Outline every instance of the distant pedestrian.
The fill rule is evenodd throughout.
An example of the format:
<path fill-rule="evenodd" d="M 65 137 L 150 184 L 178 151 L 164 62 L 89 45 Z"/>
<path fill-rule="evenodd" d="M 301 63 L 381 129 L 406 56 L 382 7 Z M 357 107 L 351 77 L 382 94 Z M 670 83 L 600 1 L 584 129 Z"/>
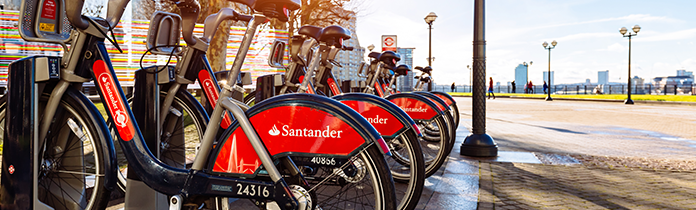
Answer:
<path fill-rule="evenodd" d="M 455 83 L 453 82 L 451 86 L 451 92 L 454 92 L 455 90 Z"/>
<path fill-rule="evenodd" d="M 531 80 L 528 82 L 529 94 L 534 94 L 534 90 L 532 81 Z"/>
<path fill-rule="evenodd" d="M 491 76 L 490 78 L 488 91 L 489 95 L 488 93 L 488 98 L 489 100 L 492 94 L 493 98 L 494 100 L 495 98 L 495 96 L 493 92 L 493 81 Z"/>
<path fill-rule="evenodd" d="M 543 86 L 544 95 L 545 94 L 547 94 L 547 90 L 548 86 L 546 82 L 547 81 L 544 81 Z"/>
<path fill-rule="evenodd" d="M 516 93 L 516 84 L 514 80 L 511 82 L 512 89 L 511 93 Z"/>

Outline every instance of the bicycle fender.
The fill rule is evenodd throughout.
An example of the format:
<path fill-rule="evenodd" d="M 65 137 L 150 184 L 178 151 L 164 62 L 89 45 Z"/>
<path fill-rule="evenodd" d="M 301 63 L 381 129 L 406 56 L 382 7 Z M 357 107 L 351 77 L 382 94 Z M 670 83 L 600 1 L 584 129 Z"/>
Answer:
<path fill-rule="evenodd" d="M 358 113 L 342 103 L 323 96 L 308 94 L 285 94 L 265 100 L 249 109 L 246 113 L 252 125 L 259 135 L 270 156 L 274 159 L 288 156 L 297 157 L 332 157 L 345 158 L 355 155 L 371 144 L 377 144 L 383 153 L 390 154 L 386 143 L 372 125 Z M 214 173 L 230 173 L 245 176 L 254 176 L 261 170 L 261 162 L 237 121 L 234 121 L 231 127 L 225 131 L 222 138 L 209 158 L 209 168 Z"/>
<path fill-rule="evenodd" d="M 434 94 L 430 92 L 419 91 L 417 92 L 412 92 L 416 94 L 422 95 L 428 98 L 437 104 L 441 111 L 448 111 L 451 109 L 444 100 L 440 98 Z"/>
<path fill-rule="evenodd" d="M 110 161 L 106 161 L 105 172 L 104 176 L 105 180 L 104 184 L 106 189 L 113 190 L 116 185 L 117 179 L 118 165 L 116 157 L 116 154 L 110 130 L 106 124 L 101 114 L 94 104 L 83 94 L 71 86 L 65 91 L 64 97 L 73 97 L 79 104 L 78 108 L 84 109 L 89 116 L 88 117 L 96 119 L 96 128 L 99 133 L 95 136 L 102 136 L 107 139 L 100 139 L 102 142 L 102 151 L 105 151 L 107 156 Z"/>
<path fill-rule="evenodd" d="M 386 97 L 386 99 L 393 103 L 400 108 L 406 113 L 414 120 L 431 120 L 438 116 L 442 115 L 443 113 L 442 109 L 434 102 L 428 98 L 419 94 L 409 93 L 398 93 Z"/>
<path fill-rule="evenodd" d="M 394 104 L 385 99 L 370 94 L 360 93 L 347 93 L 332 97 L 334 99 L 352 108 L 366 118 L 384 138 L 389 139 L 395 138 L 401 133 L 413 128 L 417 135 L 421 136 L 420 131 L 413 120 L 404 111 Z"/>
<path fill-rule="evenodd" d="M 443 100 L 445 101 L 448 106 L 456 105 L 456 101 L 454 100 L 452 96 L 444 92 L 436 91 L 429 92 L 437 96 Z"/>

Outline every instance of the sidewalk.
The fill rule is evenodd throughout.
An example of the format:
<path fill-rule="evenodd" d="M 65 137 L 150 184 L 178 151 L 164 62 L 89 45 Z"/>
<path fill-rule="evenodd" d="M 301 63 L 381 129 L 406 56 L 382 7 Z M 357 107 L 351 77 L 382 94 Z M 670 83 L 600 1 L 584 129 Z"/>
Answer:
<path fill-rule="evenodd" d="M 577 102 L 555 102 L 539 104 L 525 100 L 488 100 L 487 133 L 497 140 L 500 150 L 499 158 L 473 158 L 458 155 L 459 146 L 468 133 L 467 129 L 471 127 L 470 100 L 457 98 L 462 116 L 455 148 L 441 173 L 426 180 L 433 185 L 427 186 L 418 209 L 696 209 L 696 156 L 694 152 L 694 130 L 683 126 L 693 127 L 696 123 L 694 111 L 671 107 L 632 106 L 612 105 L 582 102 L 585 110 L 575 107 Z M 680 130 L 674 130 L 675 125 L 661 125 L 677 120 L 688 124 L 679 125 Z M 657 116 L 661 119 L 646 118 L 642 115 Z M 627 111 L 636 116 L 622 116 Z M 644 120 L 657 121 L 646 125 Z M 643 147 L 653 147 L 646 151 Z M 595 128 L 587 125 L 600 125 Z"/>

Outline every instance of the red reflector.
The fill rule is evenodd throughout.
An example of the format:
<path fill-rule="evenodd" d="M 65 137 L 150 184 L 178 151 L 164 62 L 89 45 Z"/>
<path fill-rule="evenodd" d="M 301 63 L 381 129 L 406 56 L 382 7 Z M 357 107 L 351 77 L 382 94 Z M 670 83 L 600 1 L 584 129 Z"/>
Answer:
<path fill-rule="evenodd" d="M 413 124 L 413 126 L 418 136 L 421 137 L 423 136 L 419 128 L 416 124 Z"/>
<path fill-rule="evenodd" d="M 387 155 L 391 156 L 390 150 L 386 144 L 386 143 L 383 138 L 380 137 L 380 138 L 376 140 L 378 143 L 380 147 L 382 153 Z"/>

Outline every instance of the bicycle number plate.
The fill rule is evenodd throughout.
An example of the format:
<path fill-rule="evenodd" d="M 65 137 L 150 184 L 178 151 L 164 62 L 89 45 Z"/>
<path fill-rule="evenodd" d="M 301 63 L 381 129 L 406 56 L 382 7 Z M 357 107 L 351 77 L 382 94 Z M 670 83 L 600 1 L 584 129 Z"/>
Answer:
<path fill-rule="evenodd" d="M 232 186 L 222 185 L 218 185 L 214 184 L 210 187 L 214 191 L 230 192 L 242 197 L 246 197 L 267 198 L 271 198 L 275 191 L 275 187 L 274 186 L 254 184 L 242 183 L 237 183 Z"/>
<path fill-rule="evenodd" d="M 298 165 L 309 166 L 339 166 L 344 165 L 347 161 L 347 159 L 343 158 L 330 157 L 322 156 L 316 156 L 312 157 L 292 157 L 293 161 Z"/>

